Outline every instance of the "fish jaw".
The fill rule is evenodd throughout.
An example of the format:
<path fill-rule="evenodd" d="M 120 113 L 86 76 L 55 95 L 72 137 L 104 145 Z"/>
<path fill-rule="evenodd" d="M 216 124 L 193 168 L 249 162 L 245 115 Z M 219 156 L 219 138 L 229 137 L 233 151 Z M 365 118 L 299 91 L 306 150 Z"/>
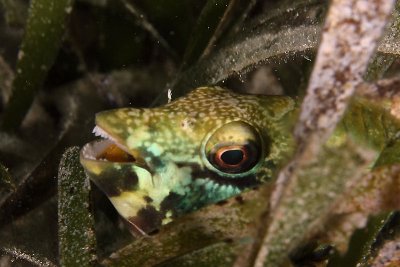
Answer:
<path fill-rule="evenodd" d="M 162 177 L 158 174 L 152 173 L 147 169 L 139 166 L 134 162 L 114 162 L 99 158 L 97 154 L 101 154 L 103 150 L 107 149 L 113 142 L 106 140 L 99 140 L 87 144 L 83 147 L 80 153 L 80 161 L 88 177 L 104 192 L 118 212 L 127 222 L 130 227 L 131 232 L 138 235 L 150 232 L 160 227 L 164 220 L 168 221 L 173 212 L 169 212 L 163 203 L 173 191 L 178 192 L 177 188 L 181 188 L 180 192 L 184 193 L 184 184 L 178 184 L 185 180 L 178 175 L 170 175 L 176 179 L 173 180 Z M 186 182 L 191 182 L 187 178 Z M 173 173 L 174 169 L 169 172 Z M 176 204 L 171 205 L 176 207 Z"/>
<path fill-rule="evenodd" d="M 125 220 L 131 231 L 136 236 L 151 232 L 157 229 L 163 224 L 167 223 L 190 208 L 192 203 L 190 198 L 191 184 L 193 184 L 191 173 L 191 168 L 187 167 L 178 166 L 172 162 L 164 163 L 162 173 L 155 172 L 139 166 L 133 162 L 115 162 L 99 159 L 95 152 L 99 154 L 114 142 L 107 140 L 98 140 L 85 145 L 82 149 L 80 155 L 80 161 L 88 177 L 104 192 L 118 212 Z"/>

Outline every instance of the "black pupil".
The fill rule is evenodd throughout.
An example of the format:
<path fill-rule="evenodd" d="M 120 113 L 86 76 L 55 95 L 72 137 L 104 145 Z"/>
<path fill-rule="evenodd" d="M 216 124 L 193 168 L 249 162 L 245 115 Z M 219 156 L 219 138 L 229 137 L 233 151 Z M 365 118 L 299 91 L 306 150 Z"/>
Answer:
<path fill-rule="evenodd" d="M 221 156 L 221 160 L 226 164 L 231 165 L 236 165 L 242 162 L 244 155 L 242 150 L 230 150 L 223 152 Z"/>

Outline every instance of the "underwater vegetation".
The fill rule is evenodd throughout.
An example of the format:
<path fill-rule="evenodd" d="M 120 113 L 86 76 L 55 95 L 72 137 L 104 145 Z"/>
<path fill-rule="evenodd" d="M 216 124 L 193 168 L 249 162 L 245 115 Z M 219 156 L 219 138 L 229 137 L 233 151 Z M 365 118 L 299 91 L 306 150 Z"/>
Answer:
<path fill-rule="evenodd" d="M 294 1 L 228 0 L 175 1 L 171 0 L 0 0 L 0 266 L 383 266 L 400 266 L 400 115 L 399 86 L 400 2 L 392 0 L 298 0 Z"/>

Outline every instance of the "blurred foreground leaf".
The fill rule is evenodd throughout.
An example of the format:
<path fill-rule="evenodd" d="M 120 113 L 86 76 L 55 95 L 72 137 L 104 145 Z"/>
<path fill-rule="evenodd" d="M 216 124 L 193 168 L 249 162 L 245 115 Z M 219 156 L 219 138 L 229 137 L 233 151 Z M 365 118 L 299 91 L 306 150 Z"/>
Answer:
<path fill-rule="evenodd" d="M 287 255 L 287 253 L 323 229 L 323 226 L 329 217 L 331 207 L 334 202 L 339 200 L 349 180 L 355 180 L 359 178 L 372 158 L 366 159 L 351 142 L 345 142 L 340 145 L 332 147 L 324 146 L 316 158 L 309 161 L 294 173 L 292 175 L 293 179 L 278 207 L 274 214 L 268 229 L 268 233 L 262 245 L 268 249 L 268 257 L 265 262 L 266 266 L 279 266 Z"/>

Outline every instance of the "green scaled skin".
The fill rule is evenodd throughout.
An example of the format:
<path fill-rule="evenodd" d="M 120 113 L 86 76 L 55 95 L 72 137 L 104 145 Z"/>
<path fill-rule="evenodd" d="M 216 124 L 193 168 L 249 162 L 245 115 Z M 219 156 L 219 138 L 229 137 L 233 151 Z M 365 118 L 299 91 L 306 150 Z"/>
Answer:
<path fill-rule="evenodd" d="M 117 210 L 131 225 L 133 230 L 143 234 L 151 231 L 181 215 L 236 195 L 244 190 L 270 180 L 294 147 L 289 127 L 295 112 L 295 103 L 291 98 L 283 96 L 270 96 L 240 95 L 219 87 L 202 87 L 162 107 L 149 109 L 124 108 L 102 112 L 96 115 L 96 133 L 108 139 L 87 144 L 81 151 L 81 162 L 90 178 L 108 197 Z M 135 160 L 123 161 L 102 159 L 98 156 L 113 143 L 131 155 Z"/>

